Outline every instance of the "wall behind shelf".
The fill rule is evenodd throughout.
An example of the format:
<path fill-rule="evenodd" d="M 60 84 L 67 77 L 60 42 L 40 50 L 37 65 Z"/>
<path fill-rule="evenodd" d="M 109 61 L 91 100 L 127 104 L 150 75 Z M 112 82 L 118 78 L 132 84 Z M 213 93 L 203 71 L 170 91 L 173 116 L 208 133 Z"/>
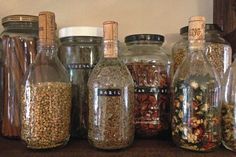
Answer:
<path fill-rule="evenodd" d="M 108 20 L 115 20 L 119 22 L 119 38 L 122 42 L 125 35 L 136 33 L 158 33 L 166 36 L 166 45 L 169 49 L 178 38 L 179 28 L 186 25 L 190 16 L 197 15 L 202 15 L 206 17 L 208 23 L 213 22 L 213 0 L 37 0 L 0 0 L 0 18 L 13 14 L 30 14 L 37 15 L 39 11 L 49 10 L 55 12 L 58 28 L 66 26 L 73 26 L 77 25 L 84 26 L 101 26 L 103 21 Z M 3 27 L 0 27 L 0 31 L 2 31 Z"/>

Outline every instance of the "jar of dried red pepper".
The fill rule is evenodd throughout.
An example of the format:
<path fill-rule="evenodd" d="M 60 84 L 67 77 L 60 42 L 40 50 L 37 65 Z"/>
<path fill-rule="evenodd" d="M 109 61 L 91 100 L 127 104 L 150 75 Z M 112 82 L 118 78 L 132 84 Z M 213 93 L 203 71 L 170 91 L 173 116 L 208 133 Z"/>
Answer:
<path fill-rule="evenodd" d="M 133 78 L 135 85 L 135 119 L 136 135 L 140 137 L 152 137 L 158 135 L 161 131 L 169 129 L 169 108 L 170 94 L 169 90 L 170 76 L 170 61 L 167 55 L 166 51 L 162 46 L 164 40 L 164 36 L 156 34 L 136 34 L 125 37 L 125 42 L 129 50 L 124 55 L 123 59 L 129 70 Z"/>

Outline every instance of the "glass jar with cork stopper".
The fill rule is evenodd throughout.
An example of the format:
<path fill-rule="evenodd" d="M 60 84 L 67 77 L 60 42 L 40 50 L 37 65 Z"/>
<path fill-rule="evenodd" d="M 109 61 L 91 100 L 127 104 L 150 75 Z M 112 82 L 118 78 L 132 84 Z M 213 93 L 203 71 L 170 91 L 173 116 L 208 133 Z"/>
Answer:
<path fill-rule="evenodd" d="M 68 75 L 64 67 L 57 57 L 57 47 L 55 39 L 55 32 L 56 26 L 54 13 L 50 12 L 39 12 L 39 30 L 38 53 L 34 63 L 30 67 L 25 77 L 21 90 L 21 138 L 26 144 L 28 148 L 35 149 L 46 149 L 53 148 L 64 145 L 68 142 L 70 135 L 70 125 L 71 103 L 71 86 Z"/>
<path fill-rule="evenodd" d="M 189 27 L 188 36 L 189 43 L 188 52 L 186 57 L 183 62 L 177 70 L 174 76 L 172 84 L 173 95 L 172 114 L 172 134 L 173 140 L 179 147 L 191 150 L 204 152 L 213 150 L 221 144 L 221 102 L 220 98 L 221 94 L 221 87 L 220 80 L 215 69 L 212 66 L 206 59 L 204 55 L 205 53 L 205 18 L 201 16 L 190 17 L 189 23 Z"/>
<path fill-rule="evenodd" d="M 104 57 L 100 59 L 100 60 L 93 70 L 89 78 L 88 84 L 89 96 L 89 101 L 88 138 L 90 143 L 96 148 L 109 150 L 114 149 L 119 149 L 127 147 L 132 144 L 134 136 L 134 109 L 133 98 L 134 86 L 132 78 L 127 68 L 123 62 L 118 58 L 118 41 L 117 37 L 118 33 L 118 23 L 113 21 L 108 21 L 103 23 L 104 39 Z"/>

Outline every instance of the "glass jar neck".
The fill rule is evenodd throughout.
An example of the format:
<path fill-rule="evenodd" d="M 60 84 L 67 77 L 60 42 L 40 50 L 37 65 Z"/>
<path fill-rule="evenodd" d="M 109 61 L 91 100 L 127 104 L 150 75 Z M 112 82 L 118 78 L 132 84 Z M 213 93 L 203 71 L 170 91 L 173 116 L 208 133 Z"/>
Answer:
<path fill-rule="evenodd" d="M 117 58 L 118 56 L 118 41 L 110 40 L 105 40 L 104 43 L 104 58 Z"/>
<path fill-rule="evenodd" d="M 4 32 L 17 33 L 32 33 L 37 34 L 38 32 L 38 23 L 36 22 L 10 22 L 3 24 L 4 30 Z"/>
<path fill-rule="evenodd" d="M 89 44 L 101 44 L 102 42 L 102 37 L 82 36 L 70 36 L 72 37 L 68 37 L 60 38 L 60 41 L 63 43 L 74 43 Z"/>
<path fill-rule="evenodd" d="M 131 55 L 146 55 L 150 54 L 150 55 L 155 53 L 156 52 L 161 49 L 162 43 L 151 43 L 153 44 L 145 43 L 133 43 L 131 44 L 126 44 L 128 48 L 130 56 Z"/>
<path fill-rule="evenodd" d="M 57 52 L 58 48 L 57 50 L 57 45 L 55 41 L 44 42 L 39 40 L 38 43 L 38 48 L 37 46 L 38 54 L 45 57 L 47 57 L 52 58 L 57 57 Z"/>

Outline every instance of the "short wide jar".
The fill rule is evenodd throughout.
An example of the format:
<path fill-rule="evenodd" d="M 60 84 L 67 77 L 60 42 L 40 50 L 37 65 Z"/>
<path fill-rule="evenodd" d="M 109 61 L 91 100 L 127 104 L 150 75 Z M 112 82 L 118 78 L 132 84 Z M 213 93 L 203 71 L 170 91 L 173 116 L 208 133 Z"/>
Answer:
<path fill-rule="evenodd" d="M 123 59 L 129 70 L 133 78 L 135 85 L 135 131 L 137 136 L 146 137 L 152 137 L 157 135 L 164 130 L 168 130 L 169 126 L 170 97 L 170 62 L 168 57 L 166 54 L 166 50 L 161 47 L 164 41 L 164 36 L 156 34 L 136 34 L 125 37 L 125 42 L 129 50 L 124 55 Z"/>

